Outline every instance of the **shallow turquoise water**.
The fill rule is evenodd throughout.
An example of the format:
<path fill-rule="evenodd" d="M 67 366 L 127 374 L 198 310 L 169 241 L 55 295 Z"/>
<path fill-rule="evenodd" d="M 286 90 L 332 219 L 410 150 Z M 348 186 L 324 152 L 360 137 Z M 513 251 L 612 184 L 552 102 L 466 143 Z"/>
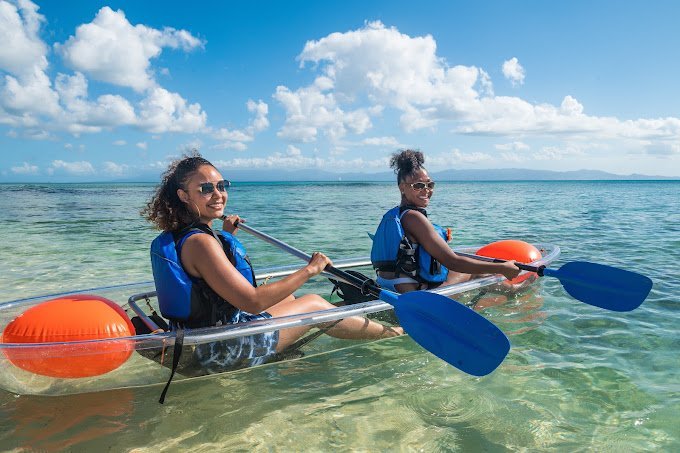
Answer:
<path fill-rule="evenodd" d="M 651 295 L 642 307 L 632 313 L 616 313 L 585 305 L 566 296 L 558 282 L 546 279 L 535 294 L 483 312 L 510 336 L 513 348 L 501 368 L 481 379 L 465 375 L 422 350 L 408 338 L 389 339 L 325 355 L 172 385 L 171 396 L 163 407 L 157 404 L 158 386 L 63 397 L 19 397 L 0 390 L 0 449 L 74 450 L 78 451 L 245 450 L 475 451 L 680 450 L 680 402 L 679 359 L 680 282 L 676 265 L 680 260 L 680 182 L 469 182 L 439 184 L 430 212 L 434 222 L 454 228 L 455 244 L 481 244 L 506 237 L 556 244 L 563 248 L 560 262 L 587 260 L 640 271 L 655 280 Z M 138 215 L 153 187 L 145 184 L 94 185 L 0 185 L 0 223 L 2 229 L 0 301 L 79 288 L 150 280 L 148 245 L 156 233 Z M 304 250 L 322 250 L 334 258 L 367 255 L 371 244 L 365 232 L 373 230 L 383 212 L 397 203 L 397 189 L 389 183 L 236 184 L 230 191 L 229 210 L 246 218 L 250 224 Z M 292 258 L 242 233 L 241 237 L 258 267 L 295 262 Z M 329 288 L 318 282 L 313 289 L 327 292 Z"/>

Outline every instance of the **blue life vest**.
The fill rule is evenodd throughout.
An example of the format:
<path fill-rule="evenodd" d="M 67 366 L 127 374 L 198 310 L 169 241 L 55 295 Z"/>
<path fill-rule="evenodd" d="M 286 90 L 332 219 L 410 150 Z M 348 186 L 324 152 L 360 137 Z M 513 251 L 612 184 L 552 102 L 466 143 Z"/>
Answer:
<path fill-rule="evenodd" d="M 240 311 L 215 293 L 203 280 L 190 276 L 184 269 L 180 262 L 181 249 L 186 239 L 194 234 L 210 234 L 219 240 L 226 255 L 235 268 L 254 286 L 256 286 L 255 275 L 243 245 L 232 234 L 221 230 L 218 235 L 206 225 L 201 224 L 188 227 L 176 234 L 163 231 L 151 244 L 151 258 L 153 275 L 161 314 L 172 321 L 185 324 L 189 327 L 199 327 L 213 325 L 216 321 L 218 312 L 230 311 L 229 318 L 234 316 Z"/>
<path fill-rule="evenodd" d="M 396 276 L 405 275 L 422 282 L 437 283 L 445 281 L 448 275 L 448 269 L 442 265 L 428 253 L 425 249 L 410 241 L 406 235 L 401 222 L 401 217 L 412 208 L 398 206 L 385 213 L 374 235 L 371 253 L 371 260 L 374 268 L 378 271 L 394 272 Z M 445 241 L 448 239 L 446 230 L 436 224 L 432 224 L 435 230 Z"/>

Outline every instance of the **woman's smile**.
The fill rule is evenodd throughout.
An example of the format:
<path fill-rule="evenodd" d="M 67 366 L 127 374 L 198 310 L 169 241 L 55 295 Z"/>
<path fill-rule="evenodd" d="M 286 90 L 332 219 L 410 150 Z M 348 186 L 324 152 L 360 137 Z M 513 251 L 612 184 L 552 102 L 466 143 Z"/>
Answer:
<path fill-rule="evenodd" d="M 425 169 L 421 168 L 405 179 L 400 185 L 403 200 L 408 204 L 424 208 L 428 206 L 432 195 L 433 194 L 434 184 L 432 180 Z"/>

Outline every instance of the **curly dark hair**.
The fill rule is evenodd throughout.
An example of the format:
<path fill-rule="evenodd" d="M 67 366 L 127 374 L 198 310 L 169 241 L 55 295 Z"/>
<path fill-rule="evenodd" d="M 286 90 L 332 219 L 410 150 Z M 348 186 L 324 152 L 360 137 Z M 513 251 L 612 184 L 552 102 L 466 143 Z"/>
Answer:
<path fill-rule="evenodd" d="M 390 167 L 394 169 L 394 171 L 397 175 L 397 183 L 399 184 L 404 181 L 407 176 L 411 175 L 416 171 L 422 168 L 425 160 L 423 153 L 420 151 L 408 149 L 392 154 L 390 160 Z"/>
<path fill-rule="evenodd" d="M 161 182 L 157 188 L 151 199 L 141 213 L 144 218 L 164 231 L 177 231 L 194 222 L 197 218 L 178 197 L 177 192 L 200 166 L 209 165 L 215 168 L 213 164 L 201 156 L 199 152 L 195 150 L 172 162 L 162 176 Z"/>

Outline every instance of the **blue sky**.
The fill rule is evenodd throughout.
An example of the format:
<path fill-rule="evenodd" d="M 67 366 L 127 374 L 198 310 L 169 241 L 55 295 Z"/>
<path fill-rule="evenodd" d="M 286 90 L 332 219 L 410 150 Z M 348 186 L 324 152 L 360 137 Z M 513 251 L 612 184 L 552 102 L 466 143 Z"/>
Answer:
<path fill-rule="evenodd" d="M 621 174 L 680 176 L 680 5 L 673 1 L 637 2 L 599 1 L 510 1 L 488 2 L 450 1 L 235 2 L 109 1 L 31 2 L 27 0 L 0 0 L 0 181 L 97 181 L 157 173 L 187 149 L 196 148 L 232 178 L 240 169 L 355 171 L 368 173 L 386 171 L 389 154 L 406 146 L 424 150 L 430 171 L 448 169 L 524 168 L 554 170 L 596 169 Z"/>

